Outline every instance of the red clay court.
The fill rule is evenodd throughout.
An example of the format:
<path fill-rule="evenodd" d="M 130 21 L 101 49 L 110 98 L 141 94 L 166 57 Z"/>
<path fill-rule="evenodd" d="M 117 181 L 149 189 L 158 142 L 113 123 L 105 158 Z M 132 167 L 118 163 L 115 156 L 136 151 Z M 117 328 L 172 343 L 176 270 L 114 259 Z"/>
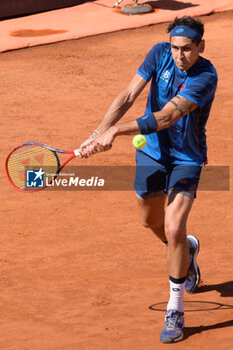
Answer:
<path fill-rule="evenodd" d="M 110 33 L 1 53 L 0 59 L 1 99 L 1 138 L 0 145 L 2 162 L 1 173 L 1 223 L 2 245 L 0 258 L 1 270 L 0 348 L 6 350 L 119 350 L 189 349 L 200 348 L 204 350 L 220 349 L 227 350 L 232 347 L 233 308 L 232 205 L 232 144 L 233 140 L 232 123 L 232 47 L 233 11 L 227 11 L 201 17 L 205 25 L 206 50 L 203 56 L 211 60 L 217 69 L 219 77 L 217 93 L 207 127 L 209 165 L 230 166 L 230 191 L 199 191 L 188 222 L 188 233 L 197 235 L 202 243 L 198 261 L 201 268 L 202 282 L 197 295 L 185 295 L 186 325 L 184 341 L 173 345 L 159 344 L 159 336 L 164 318 L 165 309 L 169 291 L 166 269 L 166 250 L 152 234 L 141 226 L 139 212 L 133 191 L 42 191 L 35 194 L 21 193 L 10 185 L 4 172 L 4 160 L 11 149 L 27 141 L 36 141 L 64 149 L 77 148 L 93 130 L 114 98 L 126 85 L 153 44 L 168 39 L 166 32 L 167 23 L 156 24 Z M 75 159 L 71 165 L 134 165 L 134 152 L 131 136 L 117 138 L 110 151 L 83 160 Z M 141 95 L 132 109 L 126 115 L 125 120 L 135 119 L 144 112 L 147 90 Z"/>

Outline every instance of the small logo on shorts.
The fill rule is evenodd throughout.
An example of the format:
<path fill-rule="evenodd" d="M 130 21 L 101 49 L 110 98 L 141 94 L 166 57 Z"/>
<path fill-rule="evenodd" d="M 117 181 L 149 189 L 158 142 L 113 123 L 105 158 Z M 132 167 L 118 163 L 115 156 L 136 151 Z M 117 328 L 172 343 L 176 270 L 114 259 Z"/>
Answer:
<path fill-rule="evenodd" d="M 37 188 L 44 187 L 44 172 L 42 168 L 38 169 L 40 170 L 27 170 L 26 173 L 26 184 L 27 188 Z"/>
<path fill-rule="evenodd" d="M 187 184 L 189 182 L 185 179 L 182 179 L 178 182 L 182 184 Z"/>

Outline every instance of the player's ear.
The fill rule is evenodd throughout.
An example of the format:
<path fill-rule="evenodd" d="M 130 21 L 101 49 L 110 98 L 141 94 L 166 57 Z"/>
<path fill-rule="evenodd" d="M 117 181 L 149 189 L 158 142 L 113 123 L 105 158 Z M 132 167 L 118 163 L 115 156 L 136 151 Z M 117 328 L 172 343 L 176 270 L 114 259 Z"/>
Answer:
<path fill-rule="evenodd" d="M 205 40 L 201 40 L 200 45 L 199 43 L 200 47 L 200 53 L 203 53 L 205 48 Z"/>

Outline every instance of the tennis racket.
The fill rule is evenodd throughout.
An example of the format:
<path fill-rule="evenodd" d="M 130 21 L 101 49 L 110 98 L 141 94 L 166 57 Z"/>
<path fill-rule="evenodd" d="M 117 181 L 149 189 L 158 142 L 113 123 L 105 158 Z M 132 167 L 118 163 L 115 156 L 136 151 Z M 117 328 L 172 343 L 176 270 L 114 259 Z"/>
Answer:
<path fill-rule="evenodd" d="M 26 143 L 13 149 L 7 157 L 5 165 L 7 175 L 10 182 L 16 189 L 28 192 L 35 192 L 47 188 L 43 181 L 41 181 L 46 168 L 47 178 L 47 183 L 51 183 L 58 175 L 64 166 L 72 159 L 80 155 L 79 149 L 68 151 L 52 148 L 44 144 L 32 142 L 30 143 Z M 61 165 L 58 155 L 59 154 L 68 154 L 70 155 Z"/>

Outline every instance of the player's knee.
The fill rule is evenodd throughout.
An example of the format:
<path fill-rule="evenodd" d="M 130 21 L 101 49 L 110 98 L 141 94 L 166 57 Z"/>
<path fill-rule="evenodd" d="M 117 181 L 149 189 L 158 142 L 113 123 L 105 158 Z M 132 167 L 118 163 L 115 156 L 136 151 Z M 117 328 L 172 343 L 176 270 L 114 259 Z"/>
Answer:
<path fill-rule="evenodd" d="M 143 217 L 142 218 L 141 223 L 142 221 L 142 226 L 144 226 L 146 228 L 150 228 L 151 224 L 151 223 L 147 218 Z"/>
<path fill-rule="evenodd" d="M 142 225 L 146 228 L 153 230 L 155 232 L 159 232 L 157 233 L 164 231 L 164 225 L 162 224 L 157 223 L 159 222 L 152 222 L 148 220 L 142 220 Z"/>
<path fill-rule="evenodd" d="M 146 218 L 142 218 L 142 224 L 145 228 L 149 228 L 153 225 L 155 224 L 153 223 L 149 220 Z"/>
<path fill-rule="evenodd" d="M 165 225 L 165 235 L 167 239 L 168 242 L 173 245 L 177 245 L 183 238 L 184 228 L 178 223 L 174 223 L 170 222 L 170 223 Z"/>

